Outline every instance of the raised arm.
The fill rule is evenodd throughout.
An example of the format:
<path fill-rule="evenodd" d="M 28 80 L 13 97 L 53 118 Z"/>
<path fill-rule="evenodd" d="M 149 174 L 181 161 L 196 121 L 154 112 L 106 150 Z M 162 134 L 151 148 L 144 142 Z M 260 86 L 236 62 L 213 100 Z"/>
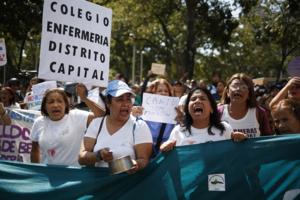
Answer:
<path fill-rule="evenodd" d="M 100 105 L 95 102 L 94 102 L 88 98 L 87 97 L 87 91 L 86 87 L 82 84 L 77 84 L 76 87 L 76 92 L 79 97 L 80 97 L 81 101 L 85 103 L 91 111 L 91 112 L 88 118 L 87 125 L 89 125 L 89 124 L 95 117 L 99 117 L 104 115 L 105 113 L 105 109 L 100 106 Z"/>
<path fill-rule="evenodd" d="M 288 92 L 292 86 L 296 85 L 300 85 L 300 77 L 293 77 L 293 78 L 288 81 L 288 82 L 279 92 L 271 101 L 269 104 L 270 109 L 271 108 L 277 104 L 283 99 L 287 98 L 288 94 Z"/>
<path fill-rule="evenodd" d="M 3 104 L 3 103 L 0 102 L 0 123 L 1 121 L 3 125 L 10 125 L 11 123 L 11 119 L 8 114 Z"/>

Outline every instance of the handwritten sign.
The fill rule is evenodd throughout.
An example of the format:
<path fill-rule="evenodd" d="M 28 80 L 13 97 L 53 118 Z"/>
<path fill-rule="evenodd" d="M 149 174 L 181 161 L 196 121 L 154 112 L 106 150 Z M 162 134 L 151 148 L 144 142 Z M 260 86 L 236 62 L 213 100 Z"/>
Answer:
<path fill-rule="evenodd" d="M 165 75 L 165 71 L 166 65 L 164 64 L 152 63 L 151 68 L 152 73 L 159 75 Z"/>
<path fill-rule="evenodd" d="M 142 116 L 143 119 L 145 120 L 157 122 L 167 123 L 174 124 L 176 123 L 175 119 L 176 115 L 175 107 L 177 106 L 179 102 L 179 98 L 177 97 L 172 97 L 153 94 L 145 93 L 143 95 L 143 100 L 142 107 L 144 108 L 144 112 Z"/>
<path fill-rule="evenodd" d="M 112 10 L 87 1 L 81 0 L 72 1 L 68 0 L 62 0 L 58 1 L 52 0 L 44 0 L 43 14 L 41 47 L 40 56 L 40 64 L 38 77 L 47 80 L 70 81 L 106 87 L 108 83 L 109 68 L 110 46 L 112 15 Z"/>

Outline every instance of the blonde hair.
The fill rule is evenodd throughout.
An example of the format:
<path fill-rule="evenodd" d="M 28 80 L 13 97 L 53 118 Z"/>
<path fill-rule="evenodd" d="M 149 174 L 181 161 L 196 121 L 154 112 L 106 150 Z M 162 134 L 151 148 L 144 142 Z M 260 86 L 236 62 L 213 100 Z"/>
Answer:
<path fill-rule="evenodd" d="M 157 79 L 151 83 L 151 93 L 156 93 L 157 91 L 158 85 L 163 84 L 164 86 L 165 84 L 167 88 L 169 93 L 169 96 L 174 96 L 173 93 L 173 89 L 171 85 L 166 79 L 162 78 L 158 79 Z"/>

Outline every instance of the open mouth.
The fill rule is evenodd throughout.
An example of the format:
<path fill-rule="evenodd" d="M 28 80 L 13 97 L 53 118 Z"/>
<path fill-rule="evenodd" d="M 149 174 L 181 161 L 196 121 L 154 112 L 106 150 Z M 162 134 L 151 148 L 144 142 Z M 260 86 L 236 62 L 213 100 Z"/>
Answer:
<path fill-rule="evenodd" d="M 235 93 L 234 92 L 233 97 L 241 97 L 243 96 L 239 93 Z"/>
<path fill-rule="evenodd" d="M 121 115 L 128 115 L 130 112 L 130 110 L 128 109 L 121 109 L 120 112 Z"/>
<path fill-rule="evenodd" d="M 52 110 L 51 113 L 56 115 L 61 113 L 61 110 Z"/>
<path fill-rule="evenodd" d="M 194 113 L 203 113 L 203 108 L 199 107 L 195 107 L 194 109 Z"/>

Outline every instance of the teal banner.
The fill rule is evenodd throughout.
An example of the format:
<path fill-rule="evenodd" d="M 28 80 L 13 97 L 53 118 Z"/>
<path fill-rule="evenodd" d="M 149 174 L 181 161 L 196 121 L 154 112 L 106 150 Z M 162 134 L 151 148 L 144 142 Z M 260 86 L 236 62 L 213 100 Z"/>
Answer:
<path fill-rule="evenodd" d="M 168 153 L 161 154 L 145 169 L 135 174 L 130 175 L 125 173 L 117 175 L 110 175 L 109 170 L 105 168 L 72 168 L 65 166 L 49 166 L 37 164 L 28 164 L 6 161 L 0 161 L 0 199 L 32 199 L 106 199 L 119 199 L 130 200 L 134 199 L 165 200 L 187 199 L 185 200 L 213 199 L 300 199 L 300 134 L 283 136 L 254 138 L 237 144 L 231 141 L 211 142 L 203 144 L 179 147 Z"/>

